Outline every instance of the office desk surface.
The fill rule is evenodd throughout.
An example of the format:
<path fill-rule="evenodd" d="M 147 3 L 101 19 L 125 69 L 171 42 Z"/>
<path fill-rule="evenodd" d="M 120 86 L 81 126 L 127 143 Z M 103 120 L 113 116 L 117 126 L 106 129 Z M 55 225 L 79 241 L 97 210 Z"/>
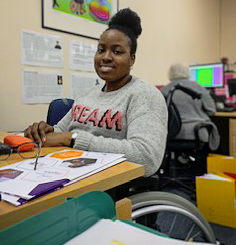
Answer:
<path fill-rule="evenodd" d="M 232 112 L 217 112 L 212 116 L 224 117 L 228 117 L 235 118 L 236 116 L 236 111 Z"/>
<path fill-rule="evenodd" d="M 61 203 L 65 201 L 66 197 L 70 197 L 77 196 L 83 193 L 94 190 L 98 190 L 105 191 L 139 177 L 144 176 L 144 166 L 134 163 L 126 161 L 118 164 L 79 181 L 75 183 L 53 192 L 44 196 L 38 198 L 20 206 L 16 207 L 4 201 L 0 202 L 0 230 L 16 223 L 37 213 Z M 10 156 L 9 160 L 0 162 L 0 167 L 22 160 L 16 153 Z M 65 149 L 65 147 L 46 147 L 42 148 L 43 154 L 48 154 L 60 150 Z M 0 131 L 0 141 L 2 141 L 3 137 L 8 134 Z"/>
<path fill-rule="evenodd" d="M 236 157 L 236 111 L 232 112 L 216 112 L 212 117 L 211 115 L 211 119 L 217 127 L 221 138 L 220 147 L 214 152 L 218 154 L 233 156 Z"/>

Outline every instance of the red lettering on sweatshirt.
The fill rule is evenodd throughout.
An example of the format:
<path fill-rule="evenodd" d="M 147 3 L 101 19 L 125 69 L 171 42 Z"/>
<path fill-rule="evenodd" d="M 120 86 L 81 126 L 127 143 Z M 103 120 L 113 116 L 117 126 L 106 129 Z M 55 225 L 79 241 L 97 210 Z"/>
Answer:
<path fill-rule="evenodd" d="M 114 128 L 115 126 L 116 131 L 121 131 L 122 129 L 123 124 L 122 123 L 122 119 L 123 115 L 121 111 L 118 111 L 112 115 L 112 110 L 107 110 L 102 116 L 100 120 L 99 119 L 99 109 L 97 109 L 93 110 L 90 114 L 91 108 L 89 107 L 83 107 L 79 105 L 72 107 L 72 121 L 77 121 L 78 123 L 87 124 L 90 122 L 93 123 L 93 126 L 102 127 L 106 126 L 105 127 L 110 130 Z"/>
<path fill-rule="evenodd" d="M 104 114 L 99 122 L 98 126 L 101 127 L 103 127 L 104 124 L 106 124 L 106 128 L 108 129 L 112 129 L 115 124 L 116 126 L 116 131 L 121 131 L 122 129 L 122 112 L 118 111 L 112 116 L 114 117 L 111 117 L 111 110 L 107 110 Z"/>
<path fill-rule="evenodd" d="M 77 121 L 78 116 L 81 112 L 83 108 L 81 107 L 83 106 L 77 105 L 74 107 L 74 105 L 72 105 L 72 121 Z"/>
<path fill-rule="evenodd" d="M 88 122 L 92 122 L 94 126 L 97 126 L 98 118 L 99 109 L 97 109 L 93 111 L 87 118 L 84 122 L 84 124 L 87 124 Z"/>
<path fill-rule="evenodd" d="M 84 123 L 83 117 L 84 118 L 88 115 L 87 112 L 88 111 L 90 111 L 92 109 L 88 107 L 84 107 L 82 110 L 81 114 L 80 115 L 77 120 L 78 122 L 83 123 Z"/>

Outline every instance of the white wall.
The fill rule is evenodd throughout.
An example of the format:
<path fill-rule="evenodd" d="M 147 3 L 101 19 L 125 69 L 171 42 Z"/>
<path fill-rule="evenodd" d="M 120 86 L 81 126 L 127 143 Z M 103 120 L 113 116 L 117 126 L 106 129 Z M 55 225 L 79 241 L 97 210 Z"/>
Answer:
<path fill-rule="evenodd" d="M 221 20 L 221 51 L 220 56 L 223 57 L 228 57 L 229 61 L 231 64 L 236 62 L 236 30 L 236 1 L 234 0 L 221 0 L 222 9 Z M 236 68 L 235 64 L 234 66 L 229 68 Z"/>
<path fill-rule="evenodd" d="M 120 0 L 121 8 L 126 7 L 130 7 L 139 13 L 141 17 L 143 25 L 143 31 L 139 41 L 139 47 L 137 55 L 137 63 L 133 70 L 137 75 L 153 84 L 167 84 L 167 70 L 172 62 L 182 61 L 188 64 L 199 63 L 203 63 L 219 61 L 219 0 L 158 0 L 152 1 L 138 0 Z"/>
<path fill-rule="evenodd" d="M 153 1 L 137 0 L 119 0 L 120 8 L 129 7 L 138 13 L 142 20 L 143 32 L 138 41 L 138 49 L 136 63 L 131 73 L 155 85 L 167 84 L 167 70 L 172 62 L 181 61 L 191 64 L 196 62 L 201 63 L 220 61 L 220 0 L 157 0 Z M 0 1 L 0 29 L 1 33 L 0 46 L 1 55 L 0 78 L 0 130 L 7 131 L 22 130 L 34 122 L 46 119 L 48 104 L 24 105 L 21 101 L 21 72 L 22 66 L 20 62 L 20 34 L 23 29 L 35 31 L 41 33 L 56 35 L 63 37 L 65 46 L 65 67 L 61 70 L 64 72 L 65 90 L 65 97 L 69 95 L 69 82 L 68 43 L 70 39 L 80 40 L 93 43 L 98 43 L 93 40 L 41 28 L 41 0 L 16 0 L 14 1 Z M 34 68 L 35 69 L 43 70 L 40 68 Z"/>

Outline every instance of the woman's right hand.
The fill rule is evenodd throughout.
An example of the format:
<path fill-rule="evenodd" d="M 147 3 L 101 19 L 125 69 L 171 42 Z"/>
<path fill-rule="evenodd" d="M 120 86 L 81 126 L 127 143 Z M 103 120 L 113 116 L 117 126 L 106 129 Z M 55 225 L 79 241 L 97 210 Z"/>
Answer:
<path fill-rule="evenodd" d="M 33 140 L 34 141 L 41 141 L 43 143 L 47 142 L 46 141 L 46 134 L 49 133 L 54 132 L 54 128 L 51 126 L 47 124 L 43 121 L 42 121 L 38 123 L 34 123 L 34 124 L 29 126 L 24 132 L 24 136 L 29 138 Z"/>

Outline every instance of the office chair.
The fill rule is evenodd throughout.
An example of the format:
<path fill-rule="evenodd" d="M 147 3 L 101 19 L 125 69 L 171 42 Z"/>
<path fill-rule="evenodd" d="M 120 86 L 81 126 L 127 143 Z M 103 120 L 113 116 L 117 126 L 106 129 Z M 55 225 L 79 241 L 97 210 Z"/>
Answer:
<path fill-rule="evenodd" d="M 52 101 L 49 105 L 47 117 L 46 123 L 52 126 L 53 126 L 59 122 L 66 114 L 71 108 L 74 101 L 73 99 L 63 98 L 61 99 L 56 99 Z"/>
<path fill-rule="evenodd" d="M 180 90 L 190 95 L 194 99 L 200 99 L 202 95 L 190 89 L 182 86 L 181 84 L 176 84 L 178 85 L 173 86 L 166 97 L 166 101 L 168 109 L 169 114 L 168 133 L 165 157 L 162 164 L 161 168 L 158 172 L 160 179 L 159 185 L 161 190 L 166 190 L 166 188 L 176 187 L 186 192 L 191 195 L 195 199 L 195 176 L 201 175 L 206 172 L 206 162 L 207 156 L 209 151 L 208 142 L 202 142 L 199 138 L 199 132 L 202 128 L 206 128 L 210 132 L 212 125 L 207 125 L 203 123 L 199 123 L 194 129 L 195 136 L 196 140 L 176 139 L 175 140 L 175 136 L 180 132 L 181 128 L 181 118 L 177 109 L 172 100 L 174 92 L 177 90 Z"/>

